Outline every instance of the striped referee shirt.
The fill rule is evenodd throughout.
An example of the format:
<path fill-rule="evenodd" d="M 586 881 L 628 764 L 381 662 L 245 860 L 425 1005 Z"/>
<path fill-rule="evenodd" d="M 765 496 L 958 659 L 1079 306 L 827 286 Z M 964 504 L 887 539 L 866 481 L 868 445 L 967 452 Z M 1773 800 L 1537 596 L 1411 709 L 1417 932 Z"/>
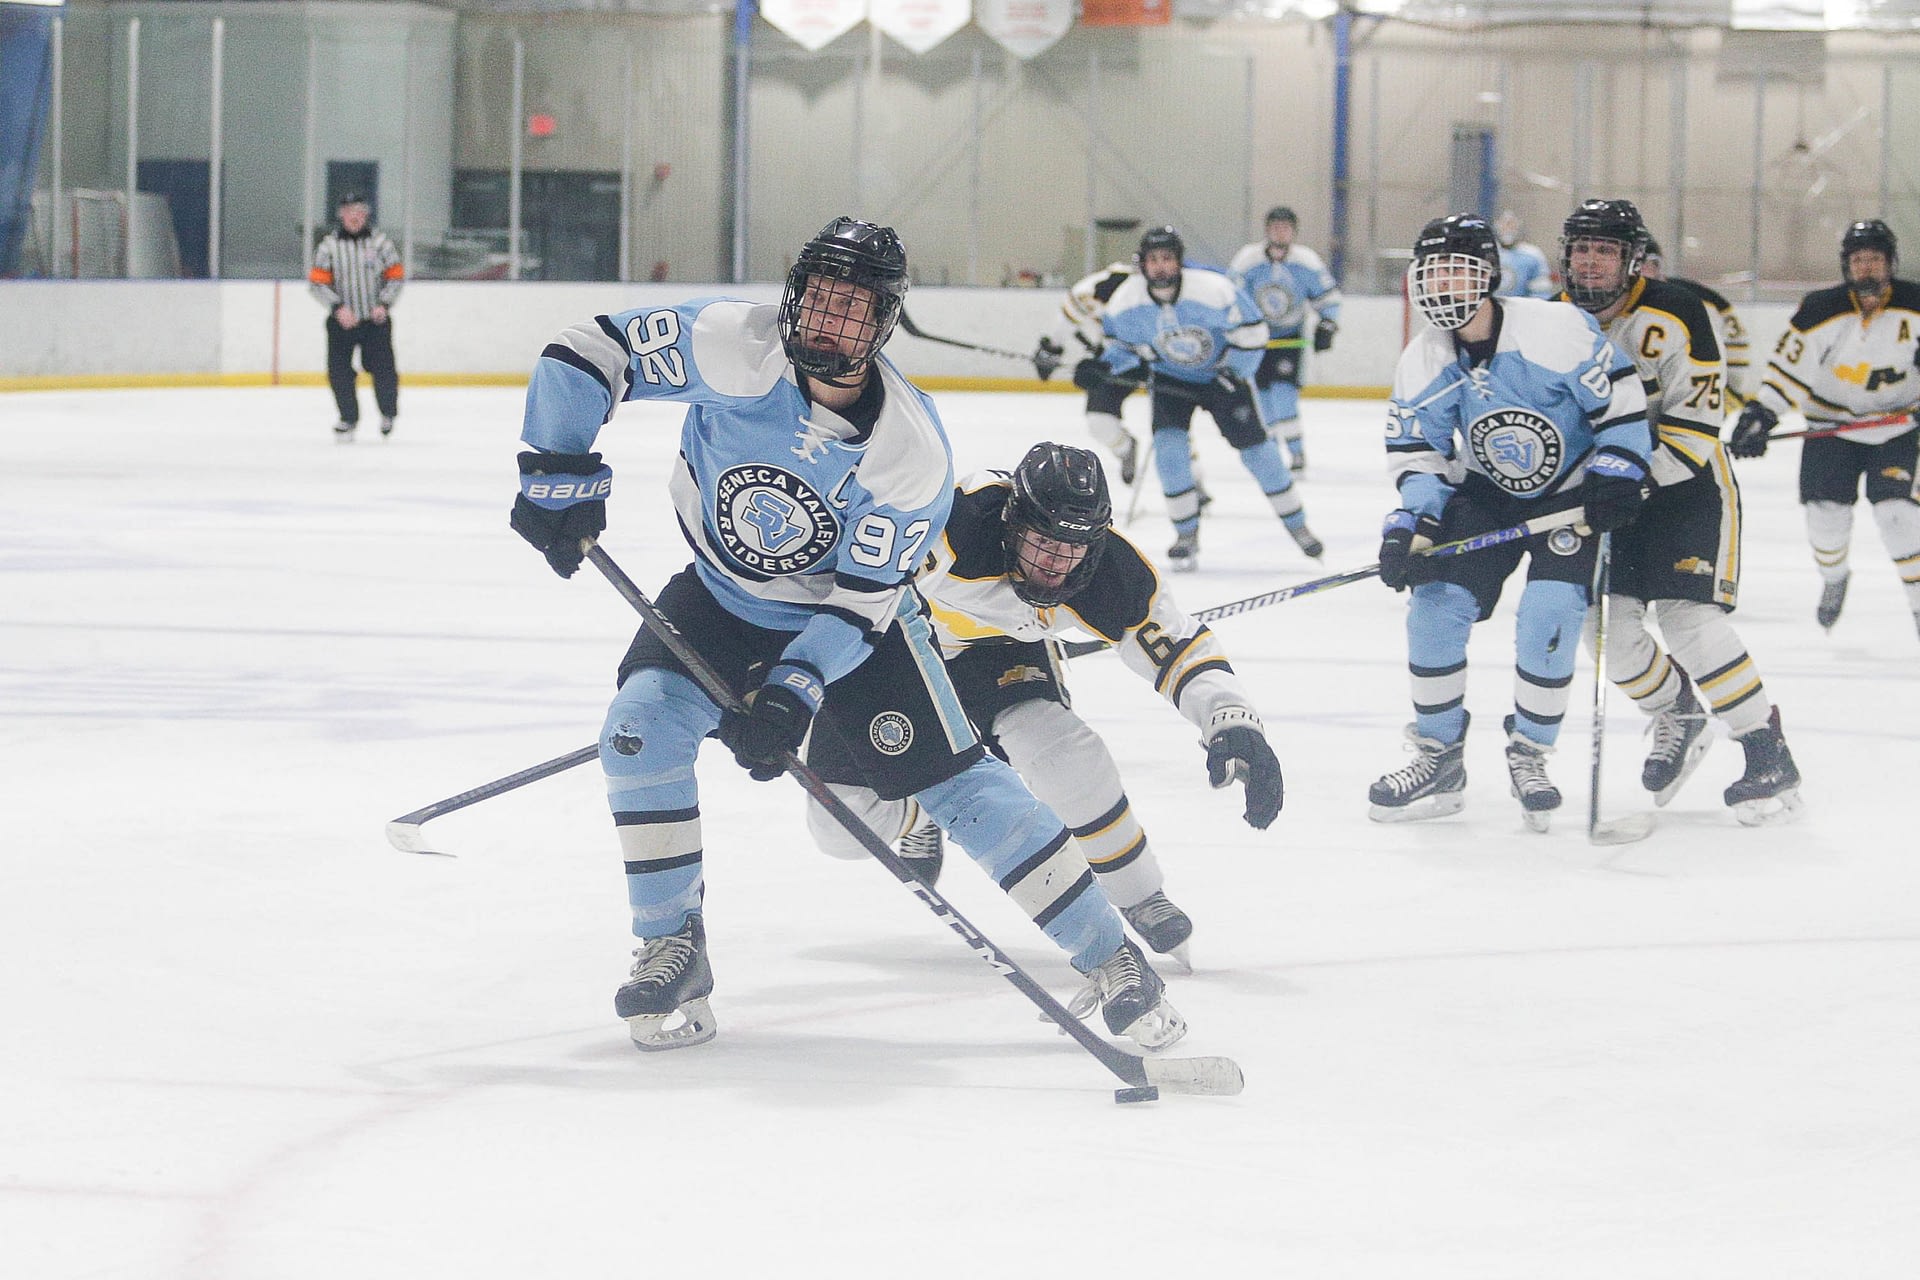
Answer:
<path fill-rule="evenodd" d="M 338 226 L 319 243 L 309 275 L 311 294 L 328 308 L 329 313 L 343 304 L 361 318 L 369 316 L 376 304 L 392 307 L 404 284 L 405 272 L 399 256 L 388 235 L 370 225 L 358 236 L 349 236 Z"/>

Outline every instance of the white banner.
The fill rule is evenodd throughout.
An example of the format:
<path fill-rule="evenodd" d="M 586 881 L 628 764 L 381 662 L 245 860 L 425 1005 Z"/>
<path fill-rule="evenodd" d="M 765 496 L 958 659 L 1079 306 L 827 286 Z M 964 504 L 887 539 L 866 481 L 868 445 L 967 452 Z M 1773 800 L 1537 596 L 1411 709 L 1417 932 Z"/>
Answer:
<path fill-rule="evenodd" d="M 916 54 L 924 54 L 966 25 L 971 15 L 971 0 L 871 0 L 869 18 L 874 26 Z"/>
<path fill-rule="evenodd" d="M 1061 38 L 1071 27 L 1074 15 L 1074 0 L 977 0 L 976 22 L 987 35 L 1020 59 L 1029 59 L 1044 51 Z"/>
<path fill-rule="evenodd" d="M 762 0 L 759 12 L 769 23 L 811 52 L 819 50 L 849 30 L 866 16 L 866 0 Z"/>

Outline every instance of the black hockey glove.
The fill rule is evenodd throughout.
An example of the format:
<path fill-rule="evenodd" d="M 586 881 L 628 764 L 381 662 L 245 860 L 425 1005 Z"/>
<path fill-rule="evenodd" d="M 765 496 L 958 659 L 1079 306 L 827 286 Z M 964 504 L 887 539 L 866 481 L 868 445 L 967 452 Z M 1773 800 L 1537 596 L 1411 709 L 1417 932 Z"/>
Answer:
<path fill-rule="evenodd" d="M 1048 337 L 1042 336 L 1032 357 L 1038 378 L 1043 381 L 1048 381 L 1061 365 L 1065 349 Z"/>
<path fill-rule="evenodd" d="M 1313 337 L 1313 349 L 1315 353 L 1322 353 L 1331 349 L 1338 330 L 1337 323 L 1331 319 L 1321 318 L 1316 325 Z"/>
<path fill-rule="evenodd" d="M 1111 375 L 1104 361 L 1096 357 L 1087 357 L 1077 362 L 1072 374 L 1072 380 L 1075 385 L 1090 392 L 1109 382 Z"/>
<path fill-rule="evenodd" d="M 1584 509 L 1584 524 L 1595 533 L 1603 533 L 1624 527 L 1632 522 L 1647 497 L 1645 465 L 1635 456 L 1614 446 L 1599 449 L 1588 462 L 1581 492 Z"/>
<path fill-rule="evenodd" d="M 1432 516 L 1417 516 L 1407 509 L 1398 509 L 1389 514 L 1383 528 L 1382 541 L 1378 557 L 1381 581 L 1391 589 L 1401 591 L 1417 580 L 1415 557 L 1433 545 L 1441 523 Z"/>
<path fill-rule="evenodd" d="M 1755 399 L 1749 402 L 1739 416 L 1728 445 L 1729 451 L 1733 456 L 1741 458 L 1759 458 L 1765 454 L 1771 433 L 1778 423 L 1777 414 Z"/>
<path fill-rule="evenodd" d="M 582 539 L 596 538 L 606 528 L 606 499 L 611 487 L 611 468 L 601 463 L 601 454 L 549 454 L 525 451 L 518 455 L 522 491 L 513 504 L 509 525 L 545 555 L 556 574 L 571 578 L 583 560 Z"/>
<path fill-rule="evenodd" d="M 1243 781 L 1245 793 L 1245 821 L 1256 829 L 1266 830 L 1281 810 L 1284 799 L 1284 785 L 1280 766 L 1274 753 L 1260 730 L 1244 722 L 1221 729 L 1207 742 L 1207 765 L 1210 784 L 1216 789 L 1224 788 L 1237 779 Z"/>
<path fill-rule="evenodd" d="M 816 673 L 795 664 L 784 663 L 770 671 L 768 681 L 747 695 L 745 710 L 725 710 L 716 732 L 754 781 L 769 781 L 785 772 L 785 756 L 798 751 L 807 734 L 815 709 L 824 695 L 824 686 Z"/>

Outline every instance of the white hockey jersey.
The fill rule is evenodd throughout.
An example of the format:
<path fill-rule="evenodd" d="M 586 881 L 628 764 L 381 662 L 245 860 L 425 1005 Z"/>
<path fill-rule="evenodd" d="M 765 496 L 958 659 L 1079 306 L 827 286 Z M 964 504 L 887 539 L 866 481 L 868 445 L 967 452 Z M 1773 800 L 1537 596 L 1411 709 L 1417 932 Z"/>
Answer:
<path fill-rule="evenodd" d="M 1819 428 L 1909 411 L 1920 402 L 1920 370 L 1916 370 L 1916 348 L 1920 346 L 1920 284 L 1896 278 L 1888 302 L 1869 320 L 1863 318 L 1849 290 L 1843 284 L 1808 293 L 1775 346 L 1755 398 L 1777 414 L 1801 410 L 1811 427 Z M 1849 432 L 1837 438 L 1863 444 L 1881 443 L 1913 428 L 1910 422 Z"/>

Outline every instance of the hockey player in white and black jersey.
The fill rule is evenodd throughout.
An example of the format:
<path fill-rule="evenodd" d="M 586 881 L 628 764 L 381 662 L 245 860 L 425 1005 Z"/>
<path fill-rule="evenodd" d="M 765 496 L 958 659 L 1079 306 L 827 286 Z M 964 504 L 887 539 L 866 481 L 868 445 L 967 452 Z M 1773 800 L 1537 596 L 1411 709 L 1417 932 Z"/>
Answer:
<path fill-rule="evenodd" d="M 1415 720 L 1408 731 L 1417 759 L 1371 786 L 1371 818 L 1398 822 L 1457 812 L 1464 806 L 1467 650 L 1471 628 L 1491 616 L 1507 579 L 1525 554 L 1530 564 L 1516 616 L 1514 711 L 1505 721 L 1510 785 L 1530 829 L 1545 831 L 1562 798 L 1544 768 L 1563 720 L 1596 561 L 1596 538 L 1567 527 L 1459 557 L 1424 559 L 1418 553 L 1437 543 L 1514 525 L 1544 511 L 1579 506 L 1593 535 L 1624 527 L 1640 509 L 1651 447 L 1645 396 L 1632 363 L 1599 331 L 1591 315 L 1557 301 L 1493 297 L 1500 272 L 1493 228 L 1478 214 L 1454 214 L 1428 222 L 1415 243 L 1409 278 L 1410 296 L 1429 324 L 1403 352 L 1396 366 L 1385 443 L 1401 504 L 1385 521 L 1379 558 L 1381 579 L 1394 590 L 1412 588 L 1406 626 Z"/>
<path fill-rule="evenodd" d="M 1239 777 L 1245 784 L 1245 820 L 1258 830 L 1270 826 L 1284 801 L 1281 770 L 1250 699 L 1215 635 L 1183 613 L 1140 550 L 1112 527 L 1112 504 L 1099 461 L 1090 451 L 1053 443 L 1035 444 L 1012 473 L 989 470 L 967 478 L 956 488 L 952 516 L 917 578 L 961 702 L 990 743 L 1073 833 L 1107 895 L 1154 952 L 1183 954 L 1193 923 L 1164 893 L 1164 875 L 1133 810 L 1113 757 L 1097 733 L 1072 708 L 1053 640 L 1079 630 L 1114 644 L 1125 666 L 1147 681 L 1199 731 L 1209 779 L 1218 788 Z M 882 802 L 869 790 L 835 788 L 878 829 L 898 828 L 903 801 Z M 816 736 L 809 759 L 833 782 L 858 779 L 843 749 Z M 861 853 L 816 804 L 810 812 L 817 841 L 836 853 L 855 858 Z"/>
<path fill-rule="evenodd" d="M 1914 494 L 1916 462 L 1920 460 L 1920 435 L 1911 416 L 1920 398 L 1920 283 L 1896 278 L 1897 241 L 1884 220 L 1855 221 L 1842 236 L 1840 255 L 1844 284 L 1807 293 L 1775 347 L 1753 402 L 1744 409 L 1729 447 L 1737 458 L 1761 457 L 1780 415 L 1798 408 L 1814 430 L 1892 416 L 1900 421 L 1803 440 L 1798 486 L 1809 540 L 1823 582 L 1815 620 L 1829 630 L 1840 617 L 1850 579 L 1849 554 L 1854 508 L 1863 488 L 1885 546 L 1902 581 L 1908 605 L 1920 627 L 1920 506 Z"/>
<path fill-rule="evenodd" d="M 657 606 L 746 704 L 723 712 L 655 632 L 643 627 L 624 657 L 599 749 L 625 866 L 637 960 L 614 1002 L 640 1049 L 676 1048 L 714 1035 L 703 907 L 704 846 L 694 762 L 703 740 L 716 735 L 757 781 L 775 779 L 809 733 L 839 736 L 879 795 L 913 802 L 944 827 L 1094 983 L 1107 1027 L 1151 1050 L 1174 1042 L 1186 1027 L 1064 828 L 1006 764 L 987 753 L 959 706 L 909 579 L 949 516 L 953 480 L 950 447 L 931 401 L 879 353 L 898 320 L 907 284 L 906 252 L 893 230 L 843 216 L 803 246 L 777 306 L 714 297 L 599 316 L 565 331 L 541 353 L 528 389 L 514 526 L 563 577 L 578 571 L 587 541 L 602 532 L 612 472 L 590 448 L 623 401 L 658 400 L 688 405 L 669 494 L 694 559 L 659 592 Z"/>
<path fill-rule="evenodd" d="M 1661 244 L 1649 234 L 1641 275 L 1650 280 L 1663 280 L 1696 295 L 1706 307 L 1727 368 L 1726 387 L 1726 407 L 1730 413 L 1737 413 L 1751 397 L 1754 382 L 1749 334 L 1737 307 L 1720 292 L 1697 280 L 1668 274 Z"/>
<path fill-rule="evenodd" d="M 1740 495 L 1719 435 L 1726 416 L 1726 370 L 1714 325 L 1699 295 L 1672 283 L 1642 277 L 1649 240 L 1639 210 L 1628 200 L 1591 199 L 1582 203 L 1564 222 L 1560 246 L 1565 297 L 1594 316 L 1616 348 L 1632 357 L 1640 376 L 1655 437 L 1649 477 L 1653 490 L 1633 522 L 1613 533 L 1611 546 L 1607 675 L 1652 719 L 1652 747 L 1643 765 L 1642 784 L 1664 806 L 1677 792 L 1711 744 L 1701 698 L 1743 748 L 1747 767 L 1723 796 L 1745 825 L 1787 818 L 1799 809 L 1799 775 L 1757 668 L 1731 623 L 1740 578 Z M 1648 629 L 1655 622 L 1672 659 Z"/>

